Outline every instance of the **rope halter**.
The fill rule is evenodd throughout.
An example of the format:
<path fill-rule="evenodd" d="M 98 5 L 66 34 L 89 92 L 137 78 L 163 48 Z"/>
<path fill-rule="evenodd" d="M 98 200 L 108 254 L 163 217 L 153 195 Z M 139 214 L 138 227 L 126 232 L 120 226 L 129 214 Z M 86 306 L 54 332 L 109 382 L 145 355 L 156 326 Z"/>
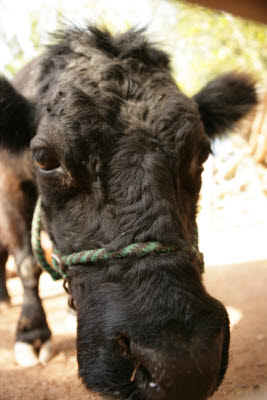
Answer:
<path fill-rule="evenodd" d="M 50 274 L 53 280 L 64 279 L 68 276 L 66 274 L 68 267 L 76 265 L 82 265 L 89 266 L 103 260 L 120 259 L 126 258 L 132 256 L 136 256 L 141 257 L 152 254 L 167 253 L 176 251 L 192 253 L 199 259 L 202 265 L 201 272 L 204 273 L 203 257 L 198 248 L 198 232 L 196 228 L 195 237 L 195 245 L 186 246 L 181 249 L 174 245 L 165 245 L 159 242 L 140 242 L 134 243 L 114 251 L 109 251 L 104 248 L 83 251 L 74 253 L 67 255 L 61 255 L 59 251 L 53 245 L 52 260 L 52 266 L 47 262 L 44 251 L 41 244 L 42 216 L 41 198 L 39 196 L 35 209 L 33 217 L 31 238 L 33 251 L 37 261 L 43 270 L 44 270 Z"/>

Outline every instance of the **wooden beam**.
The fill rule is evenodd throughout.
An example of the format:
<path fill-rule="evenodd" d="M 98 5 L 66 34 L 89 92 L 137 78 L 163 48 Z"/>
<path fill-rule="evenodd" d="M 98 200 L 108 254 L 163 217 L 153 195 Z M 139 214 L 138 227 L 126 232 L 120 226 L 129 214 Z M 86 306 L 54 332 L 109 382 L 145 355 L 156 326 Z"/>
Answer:
<path fill-rule="evenodd" d="M 251 19 L 262 23 L 267 24 L 267 0 L 190 0 L 188 1 L 194 3 L 213 9 L 220 10 L 228 12 L 233 14 L 237 16 L 240 16 L 247 19 Z"/>

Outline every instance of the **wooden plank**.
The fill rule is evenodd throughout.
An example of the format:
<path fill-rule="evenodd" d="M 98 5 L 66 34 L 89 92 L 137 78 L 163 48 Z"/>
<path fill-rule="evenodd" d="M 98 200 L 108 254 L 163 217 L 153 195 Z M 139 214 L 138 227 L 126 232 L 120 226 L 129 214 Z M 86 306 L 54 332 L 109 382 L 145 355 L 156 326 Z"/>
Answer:
<path fill-rule="evenodd" d="M 225 11 L 233 14 L 247 19 L 251 19 L 262 23 L 267 24 L 267 0 L 189 0 L 190 2 L 213 9 Z"/>

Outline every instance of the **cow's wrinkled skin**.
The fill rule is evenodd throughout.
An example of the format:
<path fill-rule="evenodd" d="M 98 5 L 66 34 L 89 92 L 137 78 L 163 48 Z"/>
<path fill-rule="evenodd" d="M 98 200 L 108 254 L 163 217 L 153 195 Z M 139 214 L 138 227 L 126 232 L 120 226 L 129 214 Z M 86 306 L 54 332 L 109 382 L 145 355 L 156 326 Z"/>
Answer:
<path fill-rule="evenodd" d="M 0 131 L 4 169 L 1 183 L 9 173 L 18 182 L 16 190 L 1 184 L 1 215 L 5 213 L 8 230 L 12 223 L 23 228 L 15 235 L 11 228 L 11 237 L 5 236 L 7 229 L 1 228 L 4 258 L 7 251 L 15 254 L 25 289 L 25 299 L 17 333 L 17 341 L 30 343 L 38 348 L 51 336 L 38 295 L 38 270 L 34 267 L 29 240 L 30 217 L 36 200 L 36 188 L 42 199 L 45 227 L 54 245 L 64 254 L 103 247 L 113 251 L 134 242 L 158 241 L 180 247 L 180 251 L 137 258 L 133 257 L 117 261 L 103 261 L 91 267 L 77 266 L 68 269 L 68 282 L 77 310 L 77 351 L 79 374 L 87 388 L 109 398 L 139 400 L 206 400 L 219 386 L 227 369 L 229 341 L 229 320 L 224 306 L 208 294 L 203 286 L 197 258 L 182 249 L 194 242 L 197 202 L 201 185 L 202 166 L 210 152 L 210 137 L 224 132 L 249 111 L 256 102 L 254 84 L 248 76 L 232 73 L 221 76 L 212 81 L 191 100 L 179 90 L 171 77 L 168 56 L 148 43 L 143 33 L 132 31 L 114 37 L 94 27 L 86 30 L 69 29 L 56 35 L 56 44 L 16 76 L 12 86 L 2 77 L 0 84 Z M 5 200 L 13 211 L 6 213 Z"/>

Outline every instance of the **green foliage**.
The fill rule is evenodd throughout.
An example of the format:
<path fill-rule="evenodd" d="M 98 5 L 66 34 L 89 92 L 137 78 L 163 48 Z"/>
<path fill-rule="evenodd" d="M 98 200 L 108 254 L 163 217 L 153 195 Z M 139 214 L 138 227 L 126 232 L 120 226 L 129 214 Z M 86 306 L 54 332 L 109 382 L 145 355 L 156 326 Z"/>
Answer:
<path fill-rule="evenodd" d="M 5 64 L 4 69 L 4 73 L 9 77 L 14 75 L 21 67 L 24 63 L 24 53 L 19 43 L 16 35 L 14 35 L 10 38 L 7 38 L 7 37 L 4 32 L 1 32 L 0 36 L 0 40 L 4 42 L 9 49 L 12 54 L 13 58 L 11 62 Z"/>
<path fill-rule="evenodd" d="M 36 15 L 33 14 L 35 13 L 30 13 L 29 17 L 31 25 L 30 37 L 29 38 L 33 46 L 33 47 L 37 54 L 40 48 L 41 39 L 41 35 L 40 28 L 38 23 L 38 19 Z"/>
<path fill-rule="evenodd" d="M 177 46 L 174 47 L 173 60 L 173 65 L 175 73 L 175 78 L 186 91 L 192 93 L 198 89 L 209 79 L 222 72 L 234 69 L 241 71 L 249 71 L 255 74 L 255 77 L 262 79 L 266 75 L 267 65 L 267 27 L 263 25 L 237 18 L 228 13 L 211 11 L 201 7 L 181 2 L 172 1 L 176 9 L 177 27 L 175 33 L 177 37 Z"/>

